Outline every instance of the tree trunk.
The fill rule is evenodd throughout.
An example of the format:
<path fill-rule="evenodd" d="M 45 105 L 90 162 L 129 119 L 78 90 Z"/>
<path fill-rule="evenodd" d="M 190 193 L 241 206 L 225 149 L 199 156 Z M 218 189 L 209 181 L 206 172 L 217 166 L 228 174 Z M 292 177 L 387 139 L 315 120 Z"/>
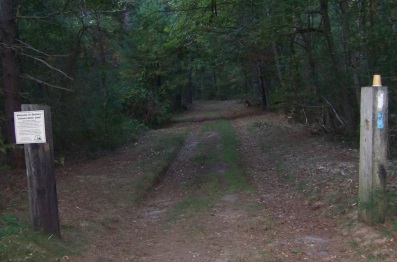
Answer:
<path fill-rule="evenodd" d="M 192 105 L 193 101 L 193 91 L 192 74 L 192 68 L 190 68 L 188 72 L 188 82 L 185 88 L 185 106 L 188 108 Z"/>
<path fill-rule="evenodd" d="M 341 13 L 342 28 L 343 42 L 345 53 L 345 62 L 351 70 L 352 76 L 352 80 L 355 92 L 357 102 L 359 105 L 361 100 L 360 96 L 361 86 L 359 78 L 360 62 L 360 50 L 353 50 L 351 46 L 350 37 L 351 39 L 351 34 L 349 20 L 350 15 L 349 14 L 350 9 L 349 5 L 349 1 L 345 0 L 339 2 Z"/>
<path fill-rule="evenodd" d="M 101 27 L 101 19 L 100 14 L 96 14 L 97 34 L 98 34 L 97 39 L 95 36 L 93 40 L 97 42 L 98 47 L 99 59 L 99 66 L 102 68 L 100 73 L 101 85 L 100 89 L 104 99 L 105 104 L 107 104 L 108 94 L 107 81 L 107 77 L 105 68 L 107 63 L 106 54 L 106 44 L 105 33 Z"/>
<path fill-rule="evenodd" d="M 177 110 L 181 109 L 182 107 L 182 90 L 179 88 L 178 87 L 173 96 L 173 108 Z"/>
<path fill-rule="evenodd" d="M 277 76 L 279 83 L 280 87 L 283 83 L 283 76 L 280 63 L 280 58 L 279 53 L 277 47 L 277 45 L 275 41 L 272 41 L 272 49 L 274 57 L 274 60 L 276 68 Z M 270 9 L 267 3 L 267 1 L 264 1 L 265 9 L 266 9 L 267 17 L 271 17 L 270 12 L 271 14 Z"/>
<path fill-rule="evenodd" d="M 263 63 L 259 63 L 258 69 L 259 71 L 259 86 L 261 97 L 262 104 L 263 110 L 267 110 L 267 104 L 268 106 L 267 99 L 265 81 L 266 81 L 264 72 L 264 68 Z"/>
<path fill-rule="evenodd" d="M 18 0 L 2 0 L 0 3 L 0 23 L 1 59 L 4 96 L 5 128 L 5 137 L 7 143 L 15 143 L 14 118 L 14 111 L 20 111 L 21 103 L 21 97 L 22 83 L 20 77 L 20 59 L 18 54 L 13 47 L 16 43 L 17 33 L 17 27 L 15 15 L 19 2 Z M 9 152 L 9 155 L 11 163 L 14 167 L 20 167 L 23 163 L 23 155 L 21 150 L 16 149 Z"/>
<path fill-rule="evenodd" d="M 244 72 L 244 94 L 247 95 L 248 95 L 248 77 L 246 72 Z"/>
<path fill-rule="evenodd" d="M 212 99 L 217 97 L 217 75 L 215 69 L 213 71 L 213 89 L 212 89 L 210 97 L 212 98 Z"/>
<path fill-rule="evenodd" d="M 360 41 L 358 50 L 353 51 L 351 60 L 352 58 L 353 77 L 354 85 L 356 88 L 356 98 L 358 102 L 359 105 L 361 101 L 361 85 L 359 79 L 359 75 L 361 70 L 364 66 L 364 62 L 361 60 L 361 56 L 364 54 L 366 45 L 365 42 L 365 0 L 361 0 L 357 2 L 358 14 L 358 18 L 356 24 L 358 27 L 358 31 L 359 39 Z"/>
<path fill-rule="evenodd" d="M 335 75 L 336 85 L 338 90 L 337 92 L 340 97 L 342 97 L 342 106 L 344 114 L 346 118 L 346 133 L 353 136 L 355 129 L 356 125 L 355 124 L 354 113 L 349 96 L 348 87 L 345 79 L 346 79 L 341 69 L 343 66 L 337 51 L 331 29 L 331 25 L 329 16 L 328 11 L 328 0 L 320 0 L 320 11 L 322 18 L 323 32 L 325 36 L 329 51 L 332 63 L 332 67 Z"/>
<path fill-rule="evenodd" d="M 304 44 L 303 47 L 305 50 L 307 54 L 308 63 L 309 67 L 309 73 L 304 72 L 305 75 L 303 81 L 309 83 L 310 90 L 313 95 L 313 97 L 316 97 L 318 93 L 319 87 L 320 85 L 318 80 L 316 66 L 314 57 L 313 52 L 312 45 L 311 41 L 310 32 L 304 32 L 302 29 L 299 34 Z M 299 16 L 297 14 L 296 24 L 298 28 L 303 29 L 302 21 L 301 21 Z M 313 26 L 309 23 L 306 27 L 310 28 Z"/>
<path fill-rule="evenodd" d="M 70 55 L 66 58 L 65 63 L 65 73 L 73 78 L 75 73 L 76 65 L 77 62 L 80 54 L 81 54 L 81 42 L 84 35 L 88 28 L 89 27 L 83 26 L 79 31 L 71 44 L 70 51 Z M 73 90 L 73 80 L 69 79 L 67 81 L 67 88 Z M 61 91 L 61 98 L 63 94 L 64 95 L 65 91 Z"/>

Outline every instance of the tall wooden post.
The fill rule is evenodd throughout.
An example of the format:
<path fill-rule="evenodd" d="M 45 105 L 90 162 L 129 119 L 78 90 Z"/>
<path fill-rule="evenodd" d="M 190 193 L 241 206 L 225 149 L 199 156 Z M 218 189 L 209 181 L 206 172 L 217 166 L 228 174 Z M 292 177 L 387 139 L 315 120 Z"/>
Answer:
<path fill-rule="evenodd" d="M 26 144 L 24 145 L 29 195 L 29 201 L 33 226 L 33 229 L 39 231 L 44 231 L 44 233 L 54 235 L 60 238 L 60 231 L 56 185 L 54 170 L 54 158 L 53 147 L 52 128 L 50 108 L 48 106 L 38 105 L 22 105 L 22 111 L 29 111 L 44 110 L 45 123 L 46 143 L 38 143 Z"/>
<path fill-rule="evenodd" d="M 359 177 L 359 201 L 358 220 L 368 225 L 373 225 L 385 222 L 386 205 L 385 201 L 385 190 L 387 170 L 388 125 L 388 88 L 380 85 L 380 80 L 374 79 L 374 86 L 370 87 L 363 87 L 361 93 L 360 154 Z"/>

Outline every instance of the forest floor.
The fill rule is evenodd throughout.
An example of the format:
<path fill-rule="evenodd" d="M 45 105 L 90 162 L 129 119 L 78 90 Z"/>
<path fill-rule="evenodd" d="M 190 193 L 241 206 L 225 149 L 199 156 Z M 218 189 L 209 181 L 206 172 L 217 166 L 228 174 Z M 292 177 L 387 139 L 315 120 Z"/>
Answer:
<path fill-rule="evenodd" d="M 57 181 L 62 237 L 62 245 L 67 246 L 68 251 L 51 261 L 80 261 L 84 262 L 139 261 L 201 261 L 222 262 L 261 261 L 397 261 L 396 231 L 397 221 L 395 202 L 391 202 L 385 225 L 373 227 L 365 226 L 357 221 L 358 163 L 358 150 L 345 144 L 334 142 L 311 127 L 292 123 L 283 115 L 264 112 L 256 108 L 247 108 L 235 101 L 220 102 L 197 102 L 192 109 L 175 117 L 173 124 L 161 129 L 148 132 L 135 144 L 126 146 L 111 154 L 92 160 L 66 165 L 57 169 Z M 3 197 L 7 200 L 2 212 L 17 214 L 28 214 L 27 201 L 21 201 L 26 195 L 26 191 L 7 187 Z M 395 163 L 390 160 L 388 186 L 391 197 L 396 188 Z M 23 258 L 11 261 L 34 261 L 35 253 L 46 252 L 31 246 L 32 251 Z M 161 177 L 146 179 L 151 173 L 161 173 Z M 165 161 L 157 160 L 166 154 Z"/>

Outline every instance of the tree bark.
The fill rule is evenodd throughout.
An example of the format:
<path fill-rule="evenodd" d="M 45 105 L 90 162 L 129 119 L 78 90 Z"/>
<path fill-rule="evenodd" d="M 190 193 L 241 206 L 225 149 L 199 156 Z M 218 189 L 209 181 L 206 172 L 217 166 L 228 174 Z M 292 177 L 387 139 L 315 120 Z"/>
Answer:
<path fill-rule="evenodd" d="M 354 112 L 351 103 L 348 90 L 348 86 L 345 79 L 346 79 L 341 69 L 343 66 L 336 47 L 332 33 L 330 20 L 328 12 L 328 6 L 329 0 L 320 0 L 320 11 L 322 18 L 323 32 L 325 36 L 329 51 L 332 63 L 332 67 L 335 75 L 336 85 L 338 90 L 338 94 L 342 99 L 342 106 L 344 114 L 346 118 L 346 133 L 353 136 L 356 126 L 354 116 Z"/>
<path fill-rule="evenodd" d="M 361 86 L 359 78 L 360 62 L 360 50 L 353 50 L 351 43 L 351 33 L 349 20 L 350 14 L 350 10 L 349 3 L 350 1 L 345 0 L 339 2 L 341 13 L 342 28 L 343 44 L 345 52 L 345 62 L 347 66 L 351 69 L 352 76 L 352 80 L 355 92 L 357 102 L 359 105 L 361 100 L 360 96 Z"/>
<path fill-rule="evenodd" d="M 15 143 L 14 118 L 14 111 L 20 111 L 21 103 L 21 97 L 22 83 L 20 77 L 20 57 L 13 47 L 15 47 L 17 36 L 16 12 L 20 1 L 16 0 L 2 0 L 0 3 L 0 37 L 1 47 L 0 45 L 1 55 L 2 75 L 4 95 L 5 130 L 5 135 L 6 143 Z M 14 167 L 18 167 L 23 161 L 22 151 L 17 149 L 9 151 L 9 156 L 11 163 Z"/>
<path fill-rule="evenodd" d="M 185 105 L 188 109 L 193 103 L 193 90 L 192 73 L 192 68 L 190 68 L 188 72 L 188 80 L 187 84 L 185 88 Z"/>
<path fill-rule="evenodd" d="M 213 87 L 211 91 L 210 98 L 216 98 L 217 96 L 217 75 L 215 69 L 213 71 L 213 85 L 212 85 Z"/>
<path fill-rule="evenodd" d="M 301 79 L 305 82 L 308 82 L 311 89 L 311 93 L 313 94 L 313 97 L 316 97 L 318 93 L 319 87 L 320 86 L 317 75 L 316 65 L 313 53 L 311 37 L 306 34 L 310 34 L 310 32 L 305 32 L 302 30 L 300 30 L 299 34 L 304 44 L 303 47 L 305 50 L 307 54 L 308 63 L 309 69 L 309 73 L 305 72 L 303 73 L 305 74 L 304 79 Z M 302 21 L 301 21 L 299 16 L 297 15 L 296 14 L 297 19 L 296 20 L 296 24 L 297 28 L 302 29 L 303 29 Z M 310 24 L 307 24 L 308 28 L 312 28 Z"/>
<path fill-rule="evenodd" d="M 280 58 L 276 43 L 275 41 L 272 41 L 272 49 L 274 57 L 274 60 L 277 72 L 277 76 L 280 86 L 283 84 L 283 76 L 280 63 Z M 267 1 L 264 1 L 265 9 L 266 9 L 267 17 L 271 17 L 270 13 L 270 9 L 268 5 L 267 6 Z"/>
<path fill-rule="evenodd" d="M 263 61 L 261 64 L 260 62 L 258 67 L 259 73 L 259 85 L 261 97 L 262 105 L 263 110 L 267 110 L 268 107 L 266 87 L 266 79 L 265 75 Z"/>

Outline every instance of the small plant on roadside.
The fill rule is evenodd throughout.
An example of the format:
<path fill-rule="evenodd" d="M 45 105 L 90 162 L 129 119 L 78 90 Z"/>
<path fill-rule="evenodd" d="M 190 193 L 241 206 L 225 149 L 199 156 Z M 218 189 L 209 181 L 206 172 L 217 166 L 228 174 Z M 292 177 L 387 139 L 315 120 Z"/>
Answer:
<path fill-rule="evenodd" d="M 302 254 L 302 250 L 300 248 L 296 247 L 294 248 L 293 249 L 292 247 L 291 252 L 297 254 Z"/>
<path fill-rule="evenodd" d="M 396 232 L 397 230 L 397 220 L 394 219 L 392 223 L 392 230 Z"/>
<path fill-rule="evenodd" d="M 0 135 L 0 172 L 2 168 L 6 167 L 7 162 L 6 158 L 7 152 L 8 150 L 17 148 L 17 145 L 13 144 L 9 144 L 5 143 L 5 139 Z"/>
<path fill-rule="evenodd" d="M 230 261 L 235 262 L 247 262 L 251 260 L 247 258 L 237 257 L 238 258 L 234 258 Z"/>
<path fill-rule="evenodd" d="M 25 229 L 27 226 L 19 221 L 16 217 L 13 216 L 8 214 L 4 214 L 0 219 L 0 238 L 4 238 L 3 237 L 12 235 L 17 233 L 23 229 Z"/>
<path fill-rule="evenodd" d="M 301 181 L 298 182 L 296 186 L 296 187 L 298 191 L 302 191 L 306 190 L 307 186 L 306 182 L 301 180 Z"/>
<path fill-rule="evenodd" d="M 295 177 L 293 174 L 289 173 L 288 173 L 284 175 L 284 179 L 288 181 L 294 181 Z"/>
<path fill-rule="evenodd" d="M 357 249 L 361 246 L 360 245 L 356 240 L 351 240 L 350 243 L 350 247 L 353 249 Z"/>
<path fill-rule="evenodd" d="M 285 167 L 281 161 L 276 160 L 275 163 L 275 169 L 277 173 L 283 173 L 285 171 Z"/>
<path fill-rule="evenodd" d="M 45 235 L 39 232 L 34 232 L 23 222 L 13 215 L 7 214 L 3 214 L 0 218 L 0 261 L 56 261 L 61 257 L 75 253 L 78 248 L 76 247 L 72 247 L 73 244 L 65 242 L 54 237 Z"/>
<path fill-rule="evenodd" d="M 395 191 L 391 191 L 386 193 L 386 198 L 388 205 L 388 212 L 392 215 L 396 215 L 397 213 L 397 193 Z"/>

